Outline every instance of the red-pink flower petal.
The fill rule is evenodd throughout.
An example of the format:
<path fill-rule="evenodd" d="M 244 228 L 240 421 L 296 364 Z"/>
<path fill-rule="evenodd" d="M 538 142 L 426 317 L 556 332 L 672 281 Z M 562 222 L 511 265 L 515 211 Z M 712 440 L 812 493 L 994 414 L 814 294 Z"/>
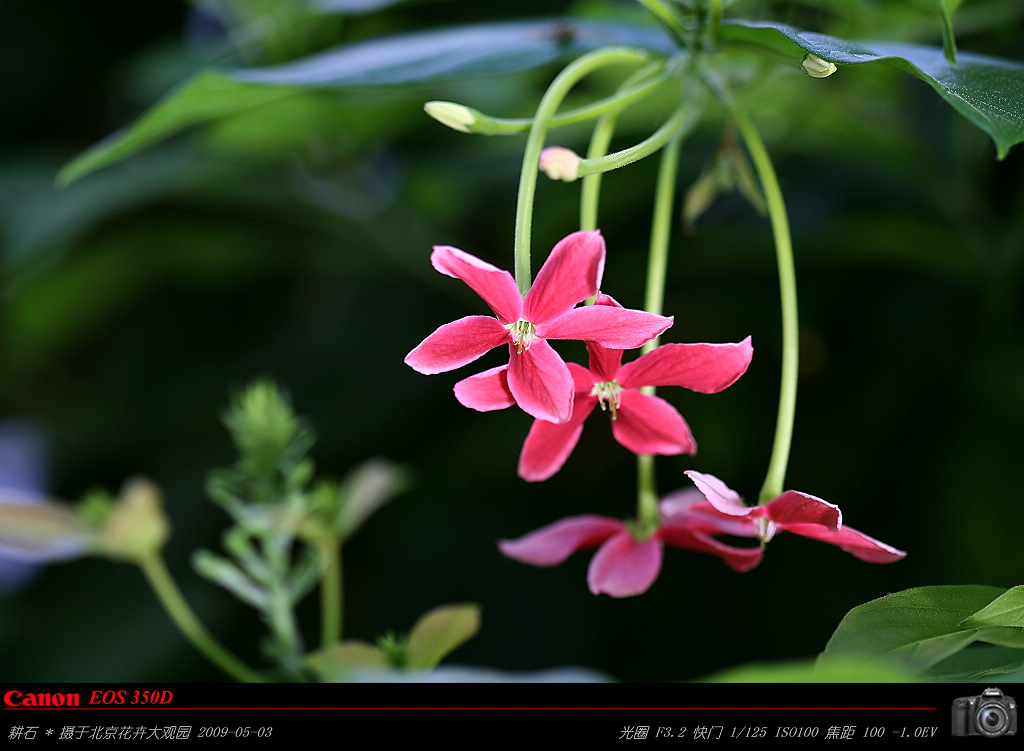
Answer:
<path fill-rule="evenodd" d="M 439 327 L 405 357 L 405 363 L 418 372 L 429 375 L 453 370 L 477 359 L 490 350 L 511 340 L 509 332 L 496 318 L 488 316 L 469 316 Z"/>
<path fill-rule="evenodd" d="M 535 420 L 527 436 L 519 459 L 518 476 L 529 482 L 535 482 L 547 480 L 561 469 L 575 447 L 582 432 L 584 422 L 598 402 L 597 398 L 577 394 L 570 419 L 566 423 L 556 424 L 541 420 Z"/>
<path fill-rule="evenodd" d="M 578 303 L 596 294 L 599 288 L 604 266 L 605 252 L 604 240 L 599 231 L 581 231 L 570 234 L 557 243 L 536 276 L 533 283 L 524 300 L 522 317 L 536 325 L 559 317 L 571 309 Z"/>
<path fill-rule="evenodd" d="M 504 555 L 524 563 L 540 566 L 553 566 L 564 562 L 573 552 L 597 546 L 623 529 L 622 521 L 595 515 L 583 515 L 565 518 L 514 540 L 501 540 L 498 547 Z"/>
<path fill-rule="evenodd" d="M 673 522 L 667 521 L 660 527 L 655 536 L 666 544 L 713 555 L 721 558 L 731 569 L 742 573 L 755 567 L 761 562 L 763 552 L 760 546 L 750 547 L 736 547 L 721 542 L 680 520 Z"/>
<path fill-rule="evenodd" d="M 696 444 L 686 422 L 674 407 L 661 398 L 646 395 L 634 390 L 625 390 L 619 395 L 620 403 L 616 418 L 612 422 L 613 434 L 617 441 L 634 453 L 641 455 L 662 455 L 695 454 Z"/>
<path fill-rule="evenodd" d="M 459 402 L 465 406 L 482 412 L 498 410 L 513 406 L 516 402 L 508 386 L 507 375 L 508 365 L 503 365 L 469 377 L 455 384 L 454 389 L 455 395 Z"/>
<path fill-rule="evenodd" d="M 534 339 L 529 348 L 519 353 L 516 345 L 510 344 L 510 361 L 507 373 L 509 387 L 517 403 L 525 412 L 538 419 L 559 423 L 567 421 L 571 416 L 574 394 L 574 381 L 569 369 L 552 347 L 543 339 Z"/>
<path fill-rule="evenodd" d="M 753 512 L 752 508 L 744 506 L 741 497 L 718 478 L 711 475 L 690 470 L 684 472 L 694 483 L 707 500 L 714 508 L 722 513 L 732 516 L 746 516 Z"/>
<path fill-rule="evenodd" d="M 643 311 L 606 306 L 591 305 L 573 309 L 556 319 L 537 325 L 537 335 L 544 338 L 593 341 L 607 348 L 624 350 L 639 347 L 663 333 L 673 324 L 673 318 L 661 316 Z"/>
<path fill-rule="evenodd" d="M 622 530 L 607 540 L 593 557 L 588 570 L 588 585 L 593 595 L 604 593 L 617 598 L 627 597 L 642 594 L 652 585 L 660 571 L 662 560 L 662 545 L 654 538 L 643 543 L 636 541 L 628 531 Z"/>
<path fill-rule="evenodd" d="M 623 350 L 610 349 L 589 340 L 586 344 L 589 355 L 589 369 L 593 375 L 592 380 L 606 382 L 617 380 L 623 354 Z"/>
<path fill-rule="evenodd" d="M 752 356 L 751 338 L 747 338 L 739 343 L 710 344 L 706 343 L 688 344 L 666 344 L 659 347 L 622 367 L 617 378 L 624 388 L 638 388 L 644 386 L 680 386 L 701 393 L 716 393 L 730 386 L 746 371 Z"/>
<path fill-rule="evenodd" d="M 862 560 L 874 563 L 890 563 L 900 560 L 906 556 L 905 552 L 890 546 L 852 528 L 843 526 L 838 532 L 831 532 L 816 524 L 793 524 L 785 527 L 785 531 L 814 539 L 834 545 Z"/>
<path fill-rule="evenodd" d="M 683 523 L 690 528 L 713 535 L 726 535 L 746 537 L 756 537 L 760 534 L 761 524 L 750 517 L 726 515 L 714 508 L 697 489 L 687 489 L 667 495 L 659 503 L 659 510 L 665 524 Z"/>
<path fill-rule="evenodd" d="M 435 269 L 448 276 L 462 280 L 484 300 L 503 324 L 507 325 L 515 322 L 522 317 L 523 299 L 511 274 L 459 249 L 448 246 L 436 246 L 431 256 L 431 262 Z"/>
<path fill-rule="evenodd" d="M 842 514 L 838 507 L 814 496 L 796 491 L 786 491 L 766 504 L 754 509 L 754 515 L 770 519 L 780 528 L 789 530 L 794 525 L 816 525 L 824 527 L 826 531 L 837 532 L 842 526 Z"/>

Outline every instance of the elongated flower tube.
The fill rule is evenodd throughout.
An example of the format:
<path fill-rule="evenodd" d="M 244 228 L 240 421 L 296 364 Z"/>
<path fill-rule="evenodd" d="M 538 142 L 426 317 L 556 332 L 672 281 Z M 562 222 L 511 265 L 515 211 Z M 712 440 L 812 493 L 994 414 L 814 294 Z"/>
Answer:
<path fill-rule="evenodd" d="M 511 274 L 460 250 L 446 246 L 436 246 L 430 260 L 437 271 L 467 283 L 489 305 L 495 316 L 469 316 L 441 326 L 406 356 L 405 362 L 420 373 L 433 374 L 450 371 L 475 360 L 501 344 L 508 344 L 507 386 L 509 397 L 531 416 L 555 423 L 566 422 L 571 416 L 575 388 L 571 372 L 546 339 L 572 339 L 594 341 L 611 348 L 632 349 L 662 334 L 674 319 L 641 311 L 604 306 L 574 306 L 597 294 L 604 271 L 605 242 L 598 231 L 572 233 L 556 245 L 523 298 Z"/>
<path fill-rule="evenodd" d="M 593 515 L 568 517 L 514 540 L 501 540 L 498 547 L 504 555 L 524 563 L 544 567 L 559 565 L 576 551 L 598 547 L 588 569 L 588 587 L 594 595 L 603 593 L 618 598 L 638 595 L 647 591 L 660 573 L 664 546 L 668 545 L 716 555 L 737 572 L 753 569 L 762 559 L 761 547 L 737 547 L 714 539 L 720 535 L 755 536 L 754 524 L 742 520 L 736 520 L 718 512 L 697 492 L 690 490 L 663 499 L 658 506 L 663 520 L 650 535 L 643 539 L 638 538 L 626 522 L 608 517 Z"/>

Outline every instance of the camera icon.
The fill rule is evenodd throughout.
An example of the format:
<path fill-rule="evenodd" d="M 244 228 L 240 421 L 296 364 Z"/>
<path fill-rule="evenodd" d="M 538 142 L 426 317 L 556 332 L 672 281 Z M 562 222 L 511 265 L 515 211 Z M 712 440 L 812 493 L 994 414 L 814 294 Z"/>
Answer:
<path fill-rule="evenodd" d="M 957 736 L 977 735 L 991 737 L 1015 735 L 1017 727 L 1017 707 L 1013 698 L 1005 696 L 999 688 L 985 688 L 979 696 L 956 698 L 952 705 L 952 735 Z"/>

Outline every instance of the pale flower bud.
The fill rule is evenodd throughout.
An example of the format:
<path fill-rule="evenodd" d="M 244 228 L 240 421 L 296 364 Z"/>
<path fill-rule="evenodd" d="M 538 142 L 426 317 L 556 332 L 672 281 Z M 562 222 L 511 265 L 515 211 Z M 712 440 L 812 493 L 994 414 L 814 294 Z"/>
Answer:
<path fill-rule="evenodd" d="M 127 481 L 101 529 L 98 541 L 99 552 L 113 558 L 131 560 L 141 559 L 161 549 L 170 533 L 170 523 L 163 510 L 161 492 L 154 483 L 146 479 L 137 477 Z"/>
<path fill-rule="evenodd" d="M 469 133 L 472 125 L 476 122 L 477 118 L 472 110 L 462 105 L 456 103 L 443 101 L 431 101 L 424 104 L 424 109 L 427 114 L 439 122 L 457 131 Z"/>
<path fill-rule="evenodd" d="M 539 159 L 539 168 L 549 179 L 571 182 L 576 180 L 579 176 L 580 158 L 576 153 L 569 149 L 558 146 L 551 146 L 542 150 Z"/>
<path fill-rule="evenodd" d="M 836 72 L 837 67 L 834 63 L 827 61 L 812 53 L 808 53 L 802 60 L 801 65 L 808 75 L 815 78 L 825 78 Z"/>

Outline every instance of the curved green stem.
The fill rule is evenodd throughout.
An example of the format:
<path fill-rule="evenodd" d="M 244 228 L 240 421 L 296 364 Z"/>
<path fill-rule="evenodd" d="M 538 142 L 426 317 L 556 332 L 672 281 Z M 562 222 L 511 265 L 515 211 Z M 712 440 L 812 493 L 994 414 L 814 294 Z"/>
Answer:
<path fill-rule="evenodd" d="M 778 267 L 782 321 L 782 359 L 780 392 L 775 435 L 767 472 L 759 497 L 759 504 L 766 503 L 782 493 L 788 464 L 795 418 L 799 359 L 799 330 L 796 282 L 792 243 L 786 209 L 776 174 L 763 141 L 746 112 L 721 88 L 715 86 L 729 110 L 749 151 L 761 184 L 772 228 Z"/>
<path fill-rule="evenodd" d="M 266 679 L 241 661 L 217 641 L 202 624 L 186 602 L 158 553 L 140 557 L 137 561 L 154 592 L 171 619 L 186 638 L 205 656 L 227 674 L 239 681 L 248 682 L 266 682 Z"/>
<path fill-rule="evenodd" d="M 629 87 L 622 87 L 616 94 L 586 105 L 555 115 L 549 123 L 549 130 L 585 122 L 610 113 L 617 114 L 630 105 L 649 96 L 673 78 L 670 72 L 663 72 L 659 75 L 654 74 L 665 67 L 663 61 L 645 69 L 644 74 L 631 77 Z M 428 114 L 455 129 L 479 135 L 515 135 L 528 131 L 534 122 L 534 118 L 500 118 L 488 115 L 476 109 L 449 102 L 432 101 L 426 103 L 425 108 Z M 457 113 L 457 118 L 444 117 Z"/>
<path fill-rule="evenodd" d="M 687 133 L 695 125 L 697 118 L 697 110 L 688 102 L 684 102 L 675 110 L 671 116 L 661 127 L 645 140 L 629 148 L 601 157 L 580 160 L 578 176 L 583 177 L 594 174 L 607 172 L 635 162 L 654 153 L 663 147 L 674 135 Z"/>
<path fill-rule="evenodd" d="M 647 53 L 643 50 L 617 47 L 598 50 L 583 56 L 571 63 L 558 74 L 544 95 L 538 107 L 526 144 L 520 178 L 515 227 L 515 277 L 520 292 L 525 296 L 531 285 L 530 245 L 532 226 L 532 214 L 537 178 L 539 156 L 552 118 L 567 94 L 578 81 L 595 70 L 609 65 L 625 63 L 640 63 L 646 61 Z"/>
<path fill-rule="evenodd" d="M 640 4 L 642 5 L 655 16 L 678 41 L 683 42 L 687 35 L 687 30 L 679 18 L 673 13 L 659 0 L 639 0 Z"/>
<path fill-rule="evenodd" d="M 597 230 L 597 219 L 602 173 L 598 172 L 584 177 L 581 188 L 580 215 L 580 230 Z M 588 148 L 587 159 L 595 159 L 606 155 L 622 108 L 617 108 L 602 115 L 595 125 Z M 661 62 L 642 69 L 625 80 L 619 91 L 631 91 L 636 82 L 644 79 L 657 69 L 664 66 Z"/>

